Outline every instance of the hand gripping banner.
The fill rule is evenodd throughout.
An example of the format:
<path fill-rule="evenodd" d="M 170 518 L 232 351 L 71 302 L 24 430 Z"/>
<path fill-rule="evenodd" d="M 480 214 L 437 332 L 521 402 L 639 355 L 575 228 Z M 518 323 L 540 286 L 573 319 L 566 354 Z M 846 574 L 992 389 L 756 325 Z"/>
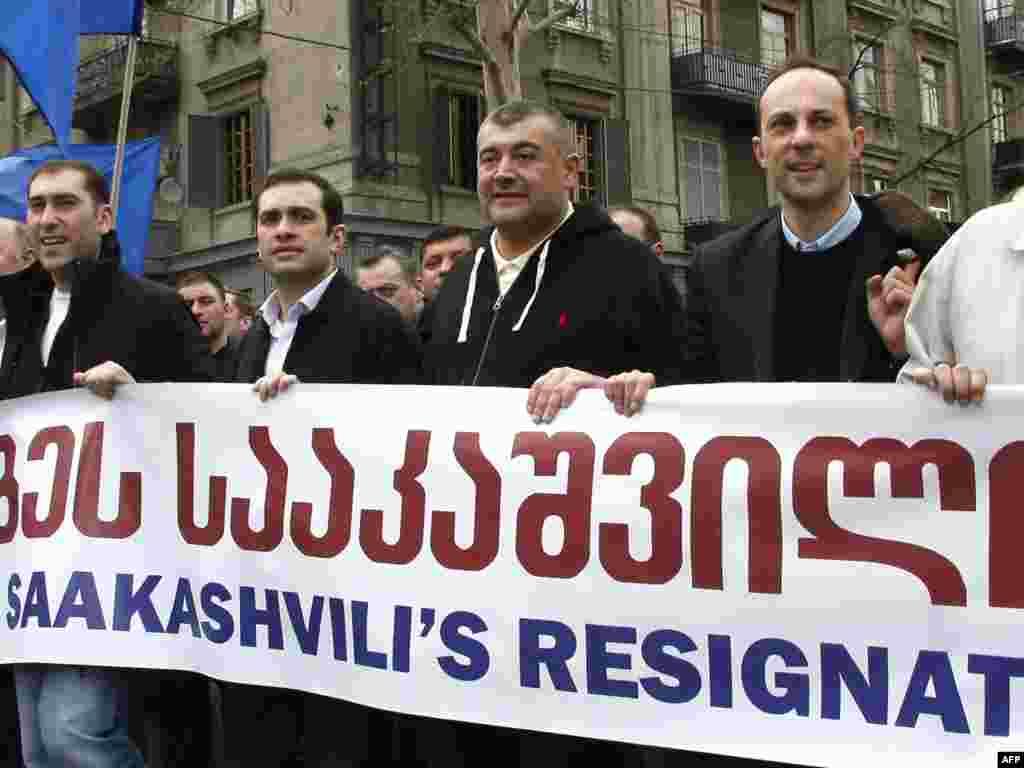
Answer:
<path fill-rule="evenodd" d="M 835 766 L 992 765 L 998 752 L 1024 745 L 1024 579 L 1020 577 L 1024 440 L 1020 434 L 1024 389 L 992 388 L 983 406 L 950 407 L 923 389 L 883 385 L 716 385 L 657 389 L 639 417 L 619 418 L 599 393 L 587 392 L 551 425 L 536 427 L 526 415 L 524 390 L 306 385 L 264 405 L 243 385 L 146 385 L 123 388 L 110 404 L 79 390 L 0 403 L 0 613 L 0 663 L 45 662 L 193 670 L 224 680 L 301 689 L 400 712 L 765 759 Z"/>

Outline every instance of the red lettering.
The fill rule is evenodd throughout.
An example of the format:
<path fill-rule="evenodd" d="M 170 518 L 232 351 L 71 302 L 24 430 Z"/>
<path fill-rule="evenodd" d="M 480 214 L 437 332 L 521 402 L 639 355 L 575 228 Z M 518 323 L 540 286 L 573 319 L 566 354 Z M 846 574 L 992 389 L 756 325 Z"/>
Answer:
<path fill-rule="evenodd" d="M 542 432 L 523 432 L 516 435 L 511 456 L 529 455 L 534 458 L 535 476 L 555 476 L 558 454 L 567 453 L 570 457 L 567 486 L 565 494 L 535 493 L 524 500 L 518 511 L 516 538 L 517 556 L 527 572 L 539 577 L 572 578 L 579 574 L 589 560 L 591 505 L 595 458 L 595 448 L 590 436 L 579 432 L 561 432 L 550 437 Z M 542 541 L 544 521 L 553 516 L 562 521 L 565 542 L 557 554 L 549 555 L 543 550 Z"/>
<path fill-rule="evenodd" d="M 343 551 L 350 541 L 354 485 L 354 470 L 350 463 L 337 447 L 332 428 L 314 428 L 312 436 L 312 445 L 315 455 L 331 478 L 327 531 L 321 537 L 312 534 L 312 504 L 305 502 L 293 502 L 291 516 L 291 533 L 292 539 L 299 551 L 308 556 L 327 558 L 333 557 Z"/>
<path fill-rule="evenodd" d="M 479 433 L 456 432 L 453 449 L 455 457 L 462 468 L 473 481 L 476 488 L 474 537 L 469 547 L 463 549 L 455 542 L 455 512 L 435 510 L 432 515 L 431 538 L 431 549 L 438 563 L 447 568 L 471 571 L 481 570 L 495 560 L 499 545 L 501 478 L 494 466 L 483 454 L 479 447 Z"/>
<path fill-rule="evenodd" d="M 652 557 L 643 561 L 634 559 L 629 550 L 629 525 L 622 523 L 601 523 L 598 528 L 600 559 L 607 573 L 618 581 L 637 583 L 664 584 L 676 576 L 682 566 L 682 509 L 680 503 L 669 496 L 683 483 L 685 467 L 685 452 L 679 441 L 670 433 L 629 433 L 621 436 L 609 447 L 603 462 L 604 475 L 617 476 L 630 475 L 636 457 L 641 454 L 650 455 L 654 460 L 654 473 L 651 481 L 642 487 L 640 503 L 651 515 Z"/>
<path fill-rule="evenodd" d="M 73 514 L 75 525 L 83 535 L 98 538 L 120 539 L 129 537 L 137 531 L 141 524 L 141 474 L 137 472 L 121 472 L 120 477 L 118 513 L 114 520 L 105 521 L 99 519 L 99 497 L 101 477 L 104 430 L 104 422 L 94 422 L 85 425 L 79 462 Z"/>
<path fill-rule="evenodd" d="M 748 467 L 747 495 L 748 533 L 748 588 L 750 592 L 774 594 L 781 594 L 782 550 L 781 496 L 781 457 L 770 441 L 757 437 L 721 436 L 713 439 L 701 448 L 694 461 L 692 494 L 691 549 L 694 588 L 723 590 L 722 539 L 722 502 L 725 465 L 735 459 L 744 461 Z"/>
<path fill-rule="evenodd" d="M 425 491 L 417 479 L 426 468 L 431 432 L 414 430 L 408 432 L 403 466 L 394 472 L 394 488 L 401 496 L 401 523 L 399 537 L 395 544 L 388 544 L 383 538 L 383 511 L 378 509 L 363 509 L 361 515 L 360 544 L 369 558 L 377 562 L 404 564 L 411 562 L 419 553 L 423 544 L 425 508 Z"/>
<path fill-rule="evenodd" d="M 7 543 L 13 540 L 18 526 L 19 496 L 19 486 L 14 474 L 14 467 L 16 456 L 16 445 L 11 435 L 1 435 L 0 440 L 0 453 L 4 458 L 4 471 L 0 479 L 0 499 L 6 499 L 8 508 L 8 521 L 0 529 L 0 543 Z"/>
<path fill-rule="evenodd" d="M 177 423 L 176 428 L 177 435 L 178 497 L 178 518 L 179 530 L 185 542 L 192 545 L 213 546 L 221 540 L 225 529 L 226 477 L 211 475 L 209 482 L 208 523 L 203 527 L 196 523 L 194 504 L 195 425 L 191 423 Z"/>
<path fill-rule="evenodd" d="M 991 462 L 989 469 L 990 519 L 989 546 L 989 604 L 995 607 L 1024 608 L 1024 583 L 1017 568 L 1020 555 L 1018 548 L 1024 537 L 1024 517 L 1020 512 L 1020 482 L 1024 472 L 1024 442 L 1016 441 L 1000 449 Z"/>
<path fill-rule="evenodd" d="M 51 536 L 59 529 L 65 518 L 69 489 L 71 468 L 75 445 L 75 437 L 73 432 L 68 426 L 47 427 L 35 435 L 30 445 L 27 460 L 38 461 L 45 457 L 46 449 L 51 445 L 57 446 L 57 455 L 52 485 L 49 513 L 45 519 L 37 519 L 36 512 L 38 500 L 38 492 L 26 492 L 22 499 L 22 523 L 24 535 L 28 538 L 43 538 Z"/>
<path fill-rule="evenodd" d="M 840 527 L 831 519 L 828 508 L 827 470 L 831 460 L 844 462 L 844 494 L 849 497 L 874 498 L 874 466 L 882 462 L 889 463 L 894 498 L 923 498 L 923 466 L 927 463 L 935 464 L 939 471 L 941 506 L 944 510 L 970 511 L 975 509 L 976 497 L 973 459 L 961 446 L 946 440 L 922 440 L 909 447 L 896 439 L 878 438 L 869 440 L 859 448 L 847 438 L 821 437 L 810 440 L 801 450 L 794 465 L 793 507 L 797 518 L 814 537 L 799 539 L 798 554 L 800 558 L 872 562 L 893 566 L 916 576 L 928 589 L 932 604 L 966 606 L 966 587 L 958 568 L 945 557 L 929 549 L 912 544 L 856 534 Z"/>
<path fill-rule="evenodd" d="M 266 552 L 274 550 L 282 541 L 284 529 L 284 517 L 288 470 L 286 462 L 270 441 L 268 427 L 262 426 L 249 428 L 249 441 L 251 449 L 267 475 L 267 485 L 264 502 L 264 524 L 262 529 L 257 531 L 249 523 L 250 499 L 242 497 L 233 497 L 231 503 L 231 530 L 234 540 L 242 550 Z"/>

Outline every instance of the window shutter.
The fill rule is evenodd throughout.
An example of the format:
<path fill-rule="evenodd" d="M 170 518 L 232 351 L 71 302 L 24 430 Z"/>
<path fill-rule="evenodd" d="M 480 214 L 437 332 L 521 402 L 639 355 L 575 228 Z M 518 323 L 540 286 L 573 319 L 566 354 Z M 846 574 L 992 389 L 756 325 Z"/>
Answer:
<path fill-rule="evenodd" d="M 252 108 L 254 159 L 254 168 L 253 189 L 255 196 L 261 192 L 270 167 L 270 116 L 269 109 L 266 103 L 261 101 L 255 104 Z"/>
<path fill-rule="evenodd" d="M 631 204 L 632 200 L 629 158 L 629 125 L 627 120 L 606 119 L 604 123 L 605 130 L 604 155 L 605 196 L 607 205 Z"/>
<path fill-rule="evenodd" d="M 187 207 L 212 208 L 222 207 L 224 199 L 225 168 L 224 147 L 224 123 L 221 117 L 209 115 L 189 115 L 189 125 Z"/>
<path fill-rule="evenodd" d="M 434 126 L 433 181 L 436 186 L 450 184 L 449 174 L 451 158 L 450 153 L 451 131 L 450 118 L 450 92 L 448 88 L 442 86 L 435 88 L 434 99 Z"/>

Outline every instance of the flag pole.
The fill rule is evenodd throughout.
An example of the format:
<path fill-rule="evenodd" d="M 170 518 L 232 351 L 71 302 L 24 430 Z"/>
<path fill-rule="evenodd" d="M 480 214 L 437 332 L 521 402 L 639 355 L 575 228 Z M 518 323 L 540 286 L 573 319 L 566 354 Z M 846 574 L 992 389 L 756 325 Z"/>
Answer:
<path fill-rule="evenodd" d="M 116 225 L 123 170 L 131 96 L 135 73 L 138 43 L 138 37 L 133 34 L 129 36 L 119 121 L 113 178 L 111 199 L 114 223 Z"/>

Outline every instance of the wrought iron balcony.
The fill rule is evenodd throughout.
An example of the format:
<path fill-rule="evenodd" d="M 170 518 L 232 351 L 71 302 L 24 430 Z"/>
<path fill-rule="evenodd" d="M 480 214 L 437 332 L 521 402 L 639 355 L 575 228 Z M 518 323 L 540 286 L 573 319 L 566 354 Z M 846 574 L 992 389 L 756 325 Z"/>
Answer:
<path fill-rule="evenodd" d="M 176 98 L 178 88 L 178 57 L 177 44 L 145 38 L 139 43 L 133 85 L 133 98 L 137 97 L 143 101 L 160 101 Z M 112 48 L 104 50 L 83 61 L 78 67 L 78 83 L 75 105 L 76 111 L 87 109 L 106 102 L 120 95 L 123 87 L 128 47 L 126 42 L 120 42 Z"/>
<path fill-rule="evenodd" d="M 1019 175 L 1024 173 L 1024 139 L 1016 138 L 994 144 L 992 157 L 993 165 L 993 174 L 998 177 L 1009 175 Z"/>
<path fill-rule="evenodd" d="M 734 52 L 715 48 L 704 48 L 700 50 L 673 56 L 671 64 L 672 87 L 675 91 L 698 95 L 707 95 L 749 104 L 755 103 L 766 85 L 770 70 L 769 65 L 744 59 Z"/>
<path fill-rule="evenodd" d="M 1018 56 L 1024 56 L 1024 14 L 1008 13 L 1004 15 L 985 19 L 984 23 L 985 41 L 986 46 L 995 53 L 1006 53 Z"/>

